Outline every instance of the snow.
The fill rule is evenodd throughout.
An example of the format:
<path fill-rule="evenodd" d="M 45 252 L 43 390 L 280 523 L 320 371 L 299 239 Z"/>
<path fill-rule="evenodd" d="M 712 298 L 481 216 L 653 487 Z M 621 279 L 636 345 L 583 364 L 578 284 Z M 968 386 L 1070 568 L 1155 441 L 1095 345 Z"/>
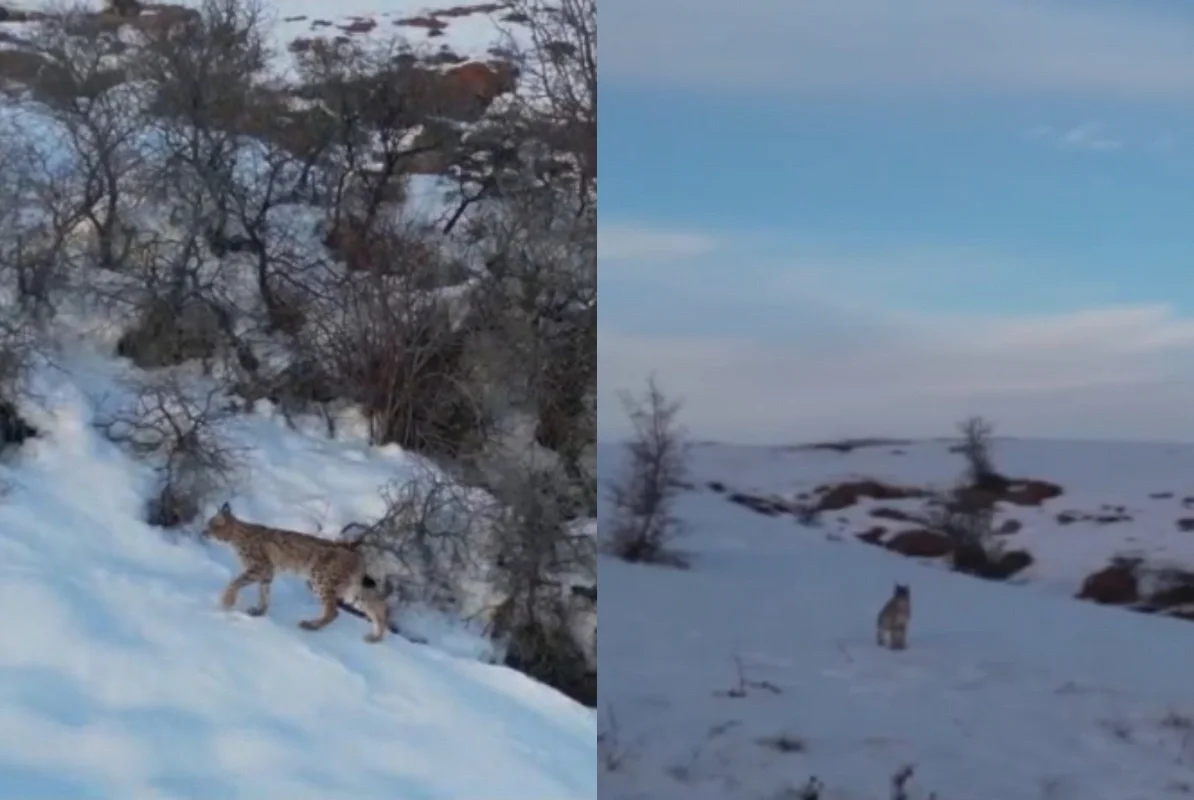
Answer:
<path fill-rule="evenodd" d="M 1016 578 L 1049 587 L 1056 592 L 1075 594 L 1085 577 L 1118 555 L 1145 554 L 1149 563 L 1194 566 L 1194 534 L 1179 529 L 1177 521 L 1194 515 L 1194 488 L 1194 451 L 1189 444 L 1028 440 L 1004 439 L 994 443 L 998 467 L 1010 477 L 1042 479 L 1061 485 L 1065 493 L 1035 508 L 1001 504 L 996 508 L 995 525 L 1013 518 L 1023 525 L 1017 533 L 999 537 L 1005 546 L 1030 550 L 1037 562 Z M 717 445 L 718 459 L 724 463 L 718 478 L 737 490 L 792 499 L 820 485 L 860 478 L 873 478 L 894 484 L 945 490 L 953 486 L 963 469 L 962 457 L 948 449 L 954 442 L 941 440 L 900 443 L 861 448 L 850 453 L 792 448 L 743 448 Z M 922 500 L 863 500 L 853 507 L 825 514 L 825 529 L 848 537 L 878 524 L 889 528 L 888 536 L 917 525 L 875 518 L 869 515 L 877 507 L 916 511 Z M 1104 523 L 1087 517 L 1108 516 L 1111 509 L 1122 506 L 1128 520 Z M 1063 524 L 1057 517 L 1069 511 L 1077 520 Z"/>
<path fill-rule="evenodd" d="M 8 614 L 0 630 L 0 797 L 39 798 L 411 798 L 564 800 L 596 797 L 595 758 L 596 721 L 593 712 L 514 671 L 483 662 L 492 649 L 474 631 L 424 620 L 419 632 L 431 632 L 431 645 L 419 645 L 393 635 L 377 646 L 363 643 L 367 623 L 346 613 L 319 633 L 301 631 L 296 622 L 315 613 L 315 602 L 300 578 L 279 578 L 268 617 L 258 619 L 218 610 L 217 595 L 236 570 L 235 557 L 218 543 L 185 536 L 170 537 L 140 521 L 153 485 L 150 469 L 98 434 L 93 423 L 104 408 L 120 399 L 122 365 L 77 347 L 38 369 L 23 412 L 43 433 L 0 464 L 0 605 Z M 371 448 L 358 438 L 343 434 L 335 441 L 288 428 L 264 411 L 241 418 L 232 434 L 240 439 L 247 468 L 230 499 L 238 514 L 254 521 L 332 535 L 348 520 L 369 520 L 380 512 L 379 487 L 413 472 L 415 459 L 396 448 Z"/>
<path fill-rule="evenodd" d="M 1038 509 L 1013 507 L 1000 512 L 1025 522 L 1009 544 L 1028 549 L 1039 559 L 1018 585 L 978 580 L 862 543 L 852 535 L 877 522 L 865 513 L 875 502 L 828 514 L 821 528 L 802 527 L 791 515 L 767 517 L 730 502 L 705 484 L 721 480 L 731 489 L 792 496 L 843 477 L 863 474 L 904 484 L 949 486 L 963 465 L 942 440 L 859 449 L 849 453 L 709 444 L 693 448 L 693 485 L 677 504 L 689 530 L 678 544 L 693 560 L 689 570 L 627 564 L 603 556 L 601 570 L 603 628 L 600 649 L 600 792 L 603 799 L 794 798 L 812 775 L 824 783 L 821 800 L 889 798 L 891 775 L 904 765 L 916 765 L 908 798 L 920 800 L 934 791 L 941 800 L 1150 799 L 1185 796 L 1194 790 L 1194 689 L 1187 666 L 1194 661 L 1194 626 L 1187 622 L 1073 600 L 1082 576 L 1125 548 L 1194 567 L 1193 533 L 1180 534 L 1174 525 L 1194 462 L 1194 447 L 1183 445 L 1008 440 L 997 442 L 996 464 L 1008 474 L 1056 481 L 1067 491 Z M 897 581 L 911 585 L 913 614 L 907 651 L 880 650 L 875 644 L 874 617 Z M 1054 516 L 1063 509 L 1096 510 L 1103 503 L 1128 506 L 1132 521 L 1058 525 Z M 619 462 L 615 446 L 599 447 L 599 476 L 609 481 Z M 784 750 L 772 744 L 781 736 L 794 743 Z"/>
<path fill-rule="evenodd" d="M 355 21 L 370 20 L 378 25 L 363 36 L 385 40 L 397 34 L 417 45 L 426 44 L 449 49 L 461 56 L 484 58 L 489 48 L 496 43 L 501 14 L 505 13 L 504 4 L 442 1 L 436 4 L 406 0 L 366 0 L 337 6 L 335 12 L 330 12 L 328 4 L 319 0 L 289 0 L 278 5 L 266 4 L 278 18 L 275 49 L 282 50 L 296 38 L 338 35 Z M 439 35 L 431 35 L 428 28 L 397 23 L 408 19 L 431 16 L 444 26 Z M 478 10 L 456 16 L 442 13 L 455 8 L 474 8 Z M 497 11 L 487 10 L 489 6 L 501 6 Z"/>
<path fill-rule="evenodd" d="M 427 55 L 446 53 L 461 59 L 489 60 L 491 48 L 500 46 L 506 33 L 517 33 L 517 28 L 500 19 L 506 8 L 491 11 L 488 4 L 442 2 L 433 5 L 407 0 L 375 0 L 337 7 L 331 14 L 328 5 L 317 0 L 291 0 L 278 4 L 265 2 L 270 30 L 270 46 L 275 56 L 278 73 L 288 75 L 292 66 L 289 47 L 298 39 L 332 39 L 345 35 L 361 46 L 386 45 L 399 38 L 416 53 Z M 434 35 L 428 28 L 399 23 L 409 19 L 429 17 L 442 25 Z M 183 5 L 199 6 L 198 0 L 187 0 Z M 466 9 L 458 16 L 453 15 L 453 9 Z"/>

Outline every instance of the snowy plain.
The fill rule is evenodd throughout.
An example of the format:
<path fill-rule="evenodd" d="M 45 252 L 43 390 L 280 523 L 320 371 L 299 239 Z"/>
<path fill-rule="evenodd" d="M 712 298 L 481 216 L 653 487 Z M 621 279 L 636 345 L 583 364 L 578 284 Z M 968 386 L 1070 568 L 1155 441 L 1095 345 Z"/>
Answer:
<path fill-rule="evenodd" d="M 1039 560 L 1013 583 L 985 582 L 863 543 L 852 534 L 871 526 L 870 503 L 828 514 L 820 528 L 803 527 L 793 516 L 761 516 L 706 487 L 717 480 L 734 489 L 791 498 L 822 484 L 862 474 L 901 484 L 950 486 L 963 466 L 945 440 L 859 449 L 850 453 L 706 444 L 692 450 L 693 491 L 682 494 L 677 507 L 689 530 L 677 544 L 693 559 L 688 571 L 601 560 L 603 630 L 599 648 L 599 785 L 602 798 L 796 799 L 813 775 L 823 784 L 819 800 L 887 800 L 893 773 L 914 764 L 908 800 L 1065 800 L 1157 800 L 1194 794 L 1194 624 L 1073 600 L 1082 577 L 1118 552 L 1133 550 L 1194 567 L 1194 535 L 1176 529 L 1184 495 L 1194 494 L 1194 445 L 1006 440 L 997 442 L 996 464 L 1008 474 L 1057 481 L 1067 492 L 1038 508 L 1009 509 L 1024 525 L 1012 538 Z M 911 585 L 913 609 L 908 651 L 894 652 L 875 647 L 874 617 L 897 581 Z M 1055 516 L 1065 508 L 1097 509 L 1103 504 L 1126 505 L 1132 520 L 1106 526 L 1084 520 L 1061 526 Z M 621 458 L 617 445 L 600 445 L 598 470 L 603 482 L 615 476 Z"/>
<path fill-rule="evenodd" d="M 489 645 L 462 626 L 423 624 L 431 644 L 421 646 L 394 635 L 374 647 L 363 643 L 366 622 L 346 614 L 315 635 L 296 625 L 316 604 L 300 579 L 280 577 L 268 618 L 219 611 L 216 596 L 236 570 L 235 558 L 218 544 L 180 535 L 174 540 L 141 521 L 154 484 L 149 468 L 107 440 L 93 426 L 98 410 L 119 397 L 121 373 L 131 369 L 83 348 L 38 370 L 24 413 L 43 433 L 0 464 L 0 604 L 7 616 L 0 628 L 0 798 L 328 798 L 521 798 L 548 800 L 596 797 L 594 712 L 514 671 L 483 662 Z M 315 432 L 291 431 L 264 406 L 239 422 L 248 469 L 230 502 L 244 518 L 333 536 L 349 520 L 370 520 L 380 512 L 380 486 L 413 470 L 414 459 L 397 448 L 372 448 L 348 431 L 333 441 Z"/>

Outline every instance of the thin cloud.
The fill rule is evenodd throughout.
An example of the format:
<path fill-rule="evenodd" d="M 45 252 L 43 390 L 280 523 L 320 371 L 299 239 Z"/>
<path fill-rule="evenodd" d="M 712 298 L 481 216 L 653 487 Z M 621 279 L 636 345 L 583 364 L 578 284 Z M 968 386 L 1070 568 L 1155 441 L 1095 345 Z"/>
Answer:
<path fill-rule="evenodd" d="M 951 420 L 972 413 L 991 413 L 1008 424 L 1008 432 L 1028 435 L 1152 437 L 1179 435 L 1194 403 L 1194 321 L 1162 303 L 1132 305 L 1083 301 L 1067 282 L 1054 300 L 1070 307 L 1066 312 L 1027 314 L 970 313 L 940 301 L 934 313 L 910 300 L 931 288 L 944 286 L 945 298 L 994 290 L 997 283 L 1025 285 L 1014 276 L 1046 274 L 1048 267 L 963 247 L 914 247 L 903 252 L 830 255 L 805 243 L 784 271 L 743 276 L 717 266 L 721 258 L 697 263 L 701 280 L 681 282 L 651 270 L 618 271 L 618 285 L 646 274 L 675 288 L 656 292 L 673 304 L 653 306 L 647 319 L 624 307 L 599 329 L 599 434 L 604 438 L 625 432 L 616 393 L 638 387 L 655 372 L 669 391 L 685 399 L 685 421 L 699 437 L 767 441 L 876 433 L 931 435 L 948 430 Z M 690 317 L 700 322 L 660 326 L 663 321 Z M 739 275 L 731 285 L 713 278 L 717 275 Z M 643 247 L 624 252 L 653 253 L 659 248 Z"/>
<path fill-rule="evenodd" d="M 1009 433 L 1058 436 L 1181 437 L 1194 423 L 1188 412 L 1194 401 L 1194 320 L 1184 319 L 1163 306 L 1105 308 L 1025 319 L 972 321 L 970 327 L 934 326 L 873 332 L 867 340 L 842 348 L 828 334 L 819 339 L 776 344 L 746 337 L 655 337 L 603 329 L 599 336 L 601 438 L 617 436 L 625 430 L 615 402 L 617 389 L 638 387 L 654 372 L 668 391 L 685 400 L 685 422 L 699 437 L 761 442 L 875 433 L 931 435 L 949 430 L 952 420 L 973 412 L 1002 414 Z"/>
<path fill-rule="evenodd" d="M 706 255 L 714 251 L 718 245 L 717 239 L 709 235 L 680 230 L 672 230 L 626 223 L 601 223 L 598 233 L 598 250 L 600 259 L 604 262 L 625 261 L 643 261 L 678 260 Z"/>
<path fill-rule="evenodd" d="M 1098 123 L 1085 122 L 1066 128 L 1057 128 L 1050 126 L 1040 126 L 1029 131 L 1028 137 L 1032 139 L 1043 140 L 1065 149 L 1099 152 L 1118 150 L 1125 145 L 1122 139 L 1108 135 Z"/>
<path fill-rule="evenodd" d="M 1076 0 L 840 0 L 825 3 L 760 0 L 728 6 L 719 0 L 602 0 L 603 79 L 703 90 L 809 93 L 971 90 L 1089 94 L 1127 99 L 1162 98 L 1188 103 L 1194 90 L 1194 29 L 1187 9 L 1172 5 L 1091 3 Z"/>

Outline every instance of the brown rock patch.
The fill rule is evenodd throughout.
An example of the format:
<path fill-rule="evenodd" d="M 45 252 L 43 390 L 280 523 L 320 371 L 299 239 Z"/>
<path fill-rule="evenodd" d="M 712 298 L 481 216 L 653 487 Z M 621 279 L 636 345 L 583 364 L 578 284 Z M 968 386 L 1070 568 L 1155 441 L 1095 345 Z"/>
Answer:
<path fill-rule="evenodd" d="M 765 516 L 777 516 L 792 511 L 785 502 L 777 498 L 768 498 L 741 492 L 734 492 L 727 496 L 728 500 Z"/>
<path fill-rule="evenodd" d="M 864 532 L 857 534 L 858 539 L 869 544 L 876 545 L 881 545 L 883 537 L 887 531 L 883 526 L 874 526 Z"/>
<path fill-rule="evenodd" d="M 1023 528 L 1022 522 L 1016 519 L 1009 518 L 1003 521 L 994 531 L 995 534 L 1003 536 L 1015 534 Z"/>
<path fill-rule="evenodd" d="M 904 487 L 887 484 L 873 480 L 863 480 L 842 483 L 835 485 L 817 488 L 821 496 L 815 507 L 819 511 L 836 511 L 855 505 L 862 497 L 881 500 L 890 500 L 923 497 L 928 494 L 924 490 L 913 487 Z"/>
<path fill-rule="evenodd" d="M 940 557 L 950 554 L 953 549 L 952 543 L 949 538 L 944 535 L 927 530 L 919 529 L 901 532 L 885 543 L 885 548 L 909 557 L 920 557 L 933 558 Z"/>
<path fill-rule="evenodd" d="M 902 510 L 890 507 L 878 507 L 870 510 L 869 515 L 878 519 L 884 519 L 896 521 L 911 522 L 915 521 L 911 514 Z"/>
<path fill-rule="evenodd" d="M 1118 561 L 1088 576 L 1084 581 L 1077 598 L 1110 605 L 1122 605 L 1134 603 L 1140 599 L 1138 581 L 1133 565 Z"/>

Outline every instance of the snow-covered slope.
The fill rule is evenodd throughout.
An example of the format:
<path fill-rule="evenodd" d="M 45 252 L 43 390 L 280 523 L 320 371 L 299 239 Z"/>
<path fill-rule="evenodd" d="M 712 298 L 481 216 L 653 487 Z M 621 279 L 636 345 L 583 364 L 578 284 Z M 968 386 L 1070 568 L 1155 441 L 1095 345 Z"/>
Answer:
<path fill-rule="evenodd" d="M 692 555 L 692 568 L 685 571 L 602 560 L 600 793 L 602 798 L 797 798 L 811 775 L 825 784 L 819 800 L 888 798 L 892 773 L 915 764 L 909 799 L 976 800 L 1106 799 L 1184 797 L 1194 790 L 1194 624 L 1076 601 L 1069 596 L 1085 570 L 1123 547 L 1153 547 L 1178 557 L 1174 521 L 1194 474 L 1194 448 L 1187 446 L 1001 441 L 995 459 L 1007 473 L 1057 481 L 1067 492 L 1044 507 L 1006 511 L 1023 518 L 1022 544 L 1039 557 L 1025 585 L 983 581 L 887 552 L 843 533 L 860 528 L 863 507 L 828 514 L 821 528 L 802 527 L 792 515 L 762 516 L 705 487 L 707 481 L 788 497 L 854 473 L 899 482 L 948 486 L 962 466 L 945 442 L 927 442 L 838 453 L 708 445 L 694 448 L 692 481 L 699 489 L 683 495 L 678 507 L 690 530 L 679 544 Z M 896 581 L 910 583 L 914 608 L 907 651 L 880 650 L 874 643 L 874 617 Z M 1128 522 L 1056 524 L 1055 513 L 1104 503 L 1126 505 L 1137 514 Z M 615 448 L 599 449 L 600 475 L 609 480 L 618 464 Z"/>
<path fill-rule="evenodd" d="M 999 439 L 993 444 L 996 467 L 1008 476 L 1049 481 L 1061 487 L 1062 494 L 1033 507 L 998 502 L 994 519 L 996 529 L 1015 519 L 1017 530 L 997 537 L 1005 547 L 1029 550 L 1036 562 L 1015 578 L 1072 595 L 1078 591 L 1084 578 L 1119 555 L 1142 555 L 1151 565 L 1183 566 L 1194 570 L 1194 534 L 1178 522 L 1194 518 L 1194 445 L 1186 444 Z M 815 499 L 814 489 L 856 479 L 873 479 L 893 485 L 946 491 L 957 482 L 965 467 L 961 456 L 951 451 L 952 440 L 935 440 L 862 447 L 846 453 L 820 449 L 758 448 L 712 445 L 698 448 L 711 473 L 704 480 L 724 481 L 728 490 L 801 502 Z M 889 536 L 918 525 L 872 515 L 877 508 L 913 511 L 923 508 L 923 499 L 861 499 L 856 504 L 822 514 L 822 530 L 849 538 L 881 525 Z"/>
<path fill-rule="evenodd" d="M 147 465 L 132 459 L 92 428 L 98 407 L 111 398 L 118 366 L 105 359 L 76 353 L 38 371 L 25 414 L 43 432 L 0 465 L 6 492 L 0 506 L 0 798 L 170 798 L 176 800 L 290 798 L 561 800 L 596 797 L 594 712 L 511 670 L 481 662 L 486 644 L 460 628 L 431 629 L 432 645 L 416 645 L 395 635 L 372 647 L 362 641 L 367 623 L 347 614 L 319 633 L 302 632 L 295 623 L 313 612 L 314 602 L 301 579 L 279 578 L 268 618 L 219 611 L 216 598 L 237 564 L 218 543 L 181 537 L 174 541 L 142 521 L 153 484 Z M 250 520 L 333 534 L 348 520 L 367 520 L 380 512 L 378 487 L 411 471 L 414 461 L 397 448 L 374 449 L 343 435 L 336 441 L 290 430 L 264 412 L 241 417 L 237 431 L 250 467 L 231 501 Z"/>

